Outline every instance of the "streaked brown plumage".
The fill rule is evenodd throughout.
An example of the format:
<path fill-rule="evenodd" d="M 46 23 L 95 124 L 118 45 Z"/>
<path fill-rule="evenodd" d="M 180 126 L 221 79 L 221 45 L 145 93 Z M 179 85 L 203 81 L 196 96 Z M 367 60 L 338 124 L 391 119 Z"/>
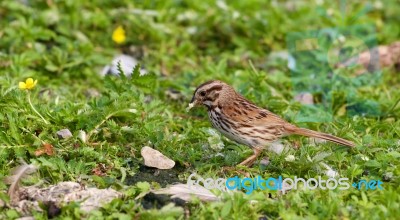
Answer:
<path fill-rule="evenodd" d="M 356 146 L 353 142 L 328 134 L 298 127 L 289 123 L 275 114 L 265 109 L 259 107 L 247 100 L 233 89 L 230 85 L 218 80 L 214 80 L 201 84 L 195 91 L 189 107 L 200 105 L 207 106 L 209 118 L 214 128 L 218 130 L 227 137 L 239 143 L 249 146 L 254 150 L 254 154 L 240 164 L 251 166 L 255 160 L 265 146 L 277 140 L 283 136 L 288 135 L 295 134 L 324 139 L 332 142 L 351 147 Z"/>

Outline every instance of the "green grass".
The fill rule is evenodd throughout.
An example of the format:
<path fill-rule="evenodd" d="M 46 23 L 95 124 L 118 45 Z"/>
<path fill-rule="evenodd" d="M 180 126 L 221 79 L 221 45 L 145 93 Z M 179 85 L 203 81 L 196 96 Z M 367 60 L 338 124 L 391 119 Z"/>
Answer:
<path fill-rule="evenodd" d="M 341 86 L 339 91 L 316 91 L 314 95 L 319 103 L 324 103 L 324 93 L 330 96 L 329 109 L 332 109 L 333 120 L 325 123 L 307 123 L 295 118 L 302 106 L 293 100 L 297 79 L 290 73 L 285 61 L 268 59 L 269 53 L 286 50 L 288 46 L 287 37 L 289 33 L 365 24 L 375 27 L 377 44 L 388 44 L 400 38 L 399 20 L 400 6 L 394 1 L 381 2 L 383 8 L 376 7 L 377 3 L 347 1 L 344 13 L 338 2 L 308 3 L 302 1 L 272 2 L 259 0 L 237 1 L 224 5 L 222 1 L 120 1 L 112 3 L 108 1 L 33 1 L 27 5 L 11 0 L 0 2 L 0 176 L 6 176 L 18 163 L 18 158 L 39 165 L 39 172 L 25 183 L 32 184 L 43 179 L 49 184 L 65 181 L 79 181 L 102 188 L 112 187 L 127 194 L 125 198 L 116 200 L 102 209 L 89 214 L 80 212 L 77 204 L 70 204 L 62 209 L 61 217 L 98 219 L 106 217 L 124 219 L 139 217 L 143 219 L 185 218 L 185 214 L 193 219 L 257 219 L 263 216 L 273 219 L 359 219 L 396 219 L 400 214 L 400 149 L 400 89 L 399 72 L 391 68 L 384 69 L 378 82 L 360 81 L 361 85 Z M 222 202 L 206 203 L 198 201 L 188 204 L 185 208 L 168 206 L 161 209 L 144 209 L 138 194 L 149 189 L 144 182 L 129 186 L 125 180 L 140 174 L 141 158 L 140 149 L 147 145 L 157 149 L 176 162 L 180 172 L 179 177 L 183 183 L 194 170 L 204 177 L 232 177 L 236 172 L 221 172 L 221 166 L 233 166 L 251 154 L 251 150 L 222 138 L 224 145 L 222 150 L 215 148 L 208 130 L 210 126 L 205 109 L 197 109 L 187 114 L 185 109 L 196 86 L 209 79 L 220 79 L 229 83 L 250 100 L 301 126 L 330 133 L 353 140 L 358 145 L 353 151 L 330 143 L 314 145 L 299 137 L 288 137 L 290 143 L 299 142 L 301 147 L 280 155 L 265 152 L 272 162 L 266 167 L 241 168 L 252 175 L 312 178 L 321 174 L 318 169 L 321 160 L 350 180 L 373 179 L 384 181 L 384 190 L 369 191 L 363 190 L 293 190 L 283 196 L 273 191 L 256 191 L 249 196 L 239 192 L 232 195 L 223 195 Z M 150 72 L 148 76 L 127 78 L 111 77 L 101 78 L 98 73 L 121 51 L 132 54 L 141 53 L 141 64 Z M 45 123 L 29 106 L 26 91 L 18 90 L 18 83 L 29 77 L 39 80 L 38 85 L 31 92 L 32 103 L 49 123 Z M 127 41 L 120 47 L 111 40 L 112 31 L 120 24 L 126 29 Z M 42 147 L 43 142 L 54 145 L 55 156 L 35 156 L 35 151 Z M 56 132 L 67 127 L 75 135 L 70 140 L 58 140 Z M 14 218 L 18 216 L 12 209 L 0 206 L 0 218 Z M 109 168 L 104 177 L 95 176 L 92 171 L 100 163 Z M 181 92 L 184 98 L 172 101 L 165 92 L 172 88 Z M 78 138 L 79 130 L 91 134 L 86 144 Z M 85 95 L 88 89 L 95 89 L 101 93 L 100 97 L 89 97 Z M 7 186 L 0 181 L 0 198 L 6 199 Z M 297 158 L 291 163 L 284 159 L 290 153 Z M 38 218 L 47 218 L 46 213 L 33 213 Z M 161 186 L 157 183 L 148 182 L 153 189 Z M 373 109 L 377 102 L 379 107 L 378 115 Z M 332 82 L 325 78 L 324 86 Z M 140 49 L 132 51 L 131 44 Z M 352 112 L 346 105 L 354 107 Z"/>

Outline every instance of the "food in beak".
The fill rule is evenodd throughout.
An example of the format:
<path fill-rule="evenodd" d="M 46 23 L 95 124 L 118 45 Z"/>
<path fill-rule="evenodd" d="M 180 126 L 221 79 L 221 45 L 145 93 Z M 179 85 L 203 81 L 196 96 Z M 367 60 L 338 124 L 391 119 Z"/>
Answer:
<path fill-rule="evenodd" d="M 188 107 L 186 109 L 187 112 L 191 111 L 189 110 L 191 109 L 195 106 L 195 102 L 190 102 L 192 103 L 189 103 Z"/>

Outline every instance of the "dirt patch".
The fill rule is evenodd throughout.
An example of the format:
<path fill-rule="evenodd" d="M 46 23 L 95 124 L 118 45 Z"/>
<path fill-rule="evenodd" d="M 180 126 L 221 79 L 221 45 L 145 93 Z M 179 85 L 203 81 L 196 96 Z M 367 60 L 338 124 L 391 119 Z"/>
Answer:
<path fill-rule="evenodd" d="M 155 182 L 159 183 L 161 187 L 165 187 L 168 185 L 176 183 L 182 183 L 185 181 L 179 180 L 178 175 L 184 172 L 184 167 L 182 167 L 178 165 L 173 168 L 174 169 L 164 170 L 160 170 L 156 168 L 152 168 L 148 167 L 142 165 L 139 169 L 138 173 L 131 177 L 127 177 L 126 180 L 125 184 L 129 185 L 133 185 L 137 183 L 138 182 Z"/>
<path fill-rule="evenodd" d="M 176 183 L 180 183 L 185 182 L 178 178 L 178 175 L 184 172 L 185 169 L 177 164 L 173 169 L 166 170 L 162 170 L 155 168 L 148 167 L 141 165 L 138 173 L 133 176 L 126 178 L 125 185 L 133 185 L 139 182 L 155 182 L 159 183 L 161 187 L 165 187 L 172 184 Z M 150 209 L 155 208 L 159 209 L 167 204 L 172 202 L 177 206 L 185 207 L 185 201 L 178 198 L 172 199 L 167 195 L 159 195 L 152 193 L 150 193 L 143 197 L 141 203 L 145 209 Z"/>

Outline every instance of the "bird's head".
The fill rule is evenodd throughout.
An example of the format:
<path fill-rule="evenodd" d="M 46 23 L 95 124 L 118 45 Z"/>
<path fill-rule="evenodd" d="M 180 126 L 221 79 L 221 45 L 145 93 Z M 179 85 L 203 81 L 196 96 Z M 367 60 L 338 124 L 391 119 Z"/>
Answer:
<path fill-rule="evenodd" d="M 211 106 L 215 106 L 222 101 L 227 101 L 228 98 L 236 93 L 232 87 L 225 83 L 221 81 L 217 80 L 213 80 L 204 83 L 197 87 L 189 104 L 188 110 L 189 110 L 193 107 L 197 106 L 202 105 L 206 106 L 210 110 Z"/>

